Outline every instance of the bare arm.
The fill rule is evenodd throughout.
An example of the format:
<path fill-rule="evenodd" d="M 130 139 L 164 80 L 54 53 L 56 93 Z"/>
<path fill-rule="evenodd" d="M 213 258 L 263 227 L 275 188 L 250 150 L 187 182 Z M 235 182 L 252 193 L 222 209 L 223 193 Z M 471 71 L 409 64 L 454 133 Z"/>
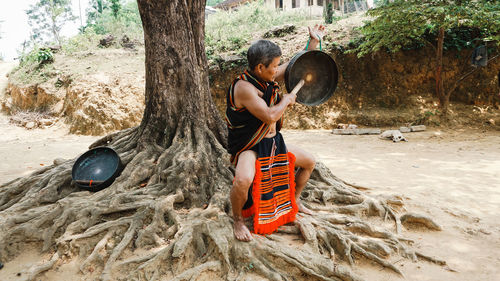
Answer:
<path fill-rule="evenodd" d="M 282 116 L 284 112 L 288 105 L 295 103 L 296 93 L 288 94 L 284 94 L 283 97 L 279 103 L 269 108 L 266 103 L 263 99 L 259 97 L 257 89 L 249 83 L 245 81 L 239 81 L 235 86 L 234 92 L 236 106 L 241 107 L 245 107 L 250 113 L 263 122 L 267 124 L 271 124 L 277 122 Z"/>
<path fill-rule="evenodd" d="M 285 72 L 287 67 L 289 63 L 290 62 L 286 62 L 286 63 L 281 64 L 278 68 L 275 78 L 275 81 L 280 82 L 280 81 L 284 81 Z"/>

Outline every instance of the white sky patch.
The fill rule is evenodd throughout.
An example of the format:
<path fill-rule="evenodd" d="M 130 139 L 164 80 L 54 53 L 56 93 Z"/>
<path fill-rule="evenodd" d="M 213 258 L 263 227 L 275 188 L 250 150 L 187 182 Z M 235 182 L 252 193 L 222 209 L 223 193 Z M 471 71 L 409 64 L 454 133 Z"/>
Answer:
<path fill-rule="evenodd" d="M 25 11 L 32 5 L 38 1 L 36 0 L 0 0 L 0 30 L 1 34 L 0 43 L 0 54 L 6 61 L 10 61 L 17 57 L 19 52 L 22 48 L 22 44 L 25 40 L 29 40 L 31 28 L 28 24 L 28 18 Z M 86 14 L 85 10 L 88 6 L 89 0 L 72 0 L 72 4 L 73 14 L 78 18 L 73 22 L 68 23 L 61 29 L 61 35 L 65 37 L 73 36 L 78 33 L 78 29 L 80 25 L 79 10 L 79 2 L 81 6 L 82 21 L 84 25 L 86 20 L 85 16 Z"/>

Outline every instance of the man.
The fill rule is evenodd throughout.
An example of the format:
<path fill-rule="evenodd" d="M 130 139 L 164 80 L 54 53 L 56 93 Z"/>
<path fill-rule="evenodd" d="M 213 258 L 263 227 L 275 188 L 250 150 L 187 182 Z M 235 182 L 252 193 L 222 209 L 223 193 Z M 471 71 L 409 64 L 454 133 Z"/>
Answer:
<path fill-rule="evenodd" d="M 234 222 L 234 234 L 237 239 L 243 241 L 249 241 L 253 238 L 242 217 L 254 215 L 254 232 L 263 234 L 275 231 L 280 225 L 293 221 L 297 211 L 307 214 L 312 214 L 300 201 L 300 194 L 307 182 L 315 165 L 315 161 L 312 155 L 297 147 L 290 145 L 285 145 L 280 132 L 283 115 L 287 107 L 294 104 L 296 97 L 295 93 L 280 95 L 278 84 L 274 81 L 283 81 L 287 63 L 280 65 L 281 50 L 277 45 L 267 40 L 259 40 L 250 47 L 247 54 L 249 69 L 235 80 L 228 91 L 226 117 L 229 130 L 228 140 L 232 161 L 236 166 L 234 181 L 230 196 L 232 206 Z M 316 25 L 313 29 L 309 28 L 310 39 L 306 48 L 311 51 L 316 48 L 324 33 L 324 26 Z M 294 166 L 299 167 L 298 171 L 294 174 Z"/>

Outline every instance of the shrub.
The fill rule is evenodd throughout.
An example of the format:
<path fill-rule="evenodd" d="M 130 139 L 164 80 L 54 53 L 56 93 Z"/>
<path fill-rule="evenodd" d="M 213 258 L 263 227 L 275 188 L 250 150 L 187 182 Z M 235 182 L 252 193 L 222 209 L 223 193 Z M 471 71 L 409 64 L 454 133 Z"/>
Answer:
<path fill-rule="evenodd" d="M 19 66 L 14 69 L 9 75 L 9 79 L 14 83 L 21 84 L 35 84 L 44 82 L 54 76 L 54 68 L 52 64 L 51 64 L 54 60 L 53 52 L 46 48 L 42 48 L 35 46 L 33 50 L 28 53 L 20 55 L 20 61 Z"/>
<path fill-rule="evenodd" d="M 35 55 L 39 64 L 41 64 L 50 63 L 54 61 L 54 57 L 52 52 L 50 49 L 46 48 L 40 48 L 42 49 L 37 49 L 39 50 L 35 52 Z"/>

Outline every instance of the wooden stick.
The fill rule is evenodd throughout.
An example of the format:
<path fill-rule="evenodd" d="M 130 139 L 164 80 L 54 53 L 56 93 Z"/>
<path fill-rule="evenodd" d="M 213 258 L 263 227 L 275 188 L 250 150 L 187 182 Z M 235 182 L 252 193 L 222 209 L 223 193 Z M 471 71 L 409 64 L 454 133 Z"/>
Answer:
<path fill-rule="evenodd" d="M 304 78 L 303 80 L 302 78 L 299 82 L 290 93 L 291 94 L 297 94 L 297 92 L 301 89 L 305 82 Z"/>

